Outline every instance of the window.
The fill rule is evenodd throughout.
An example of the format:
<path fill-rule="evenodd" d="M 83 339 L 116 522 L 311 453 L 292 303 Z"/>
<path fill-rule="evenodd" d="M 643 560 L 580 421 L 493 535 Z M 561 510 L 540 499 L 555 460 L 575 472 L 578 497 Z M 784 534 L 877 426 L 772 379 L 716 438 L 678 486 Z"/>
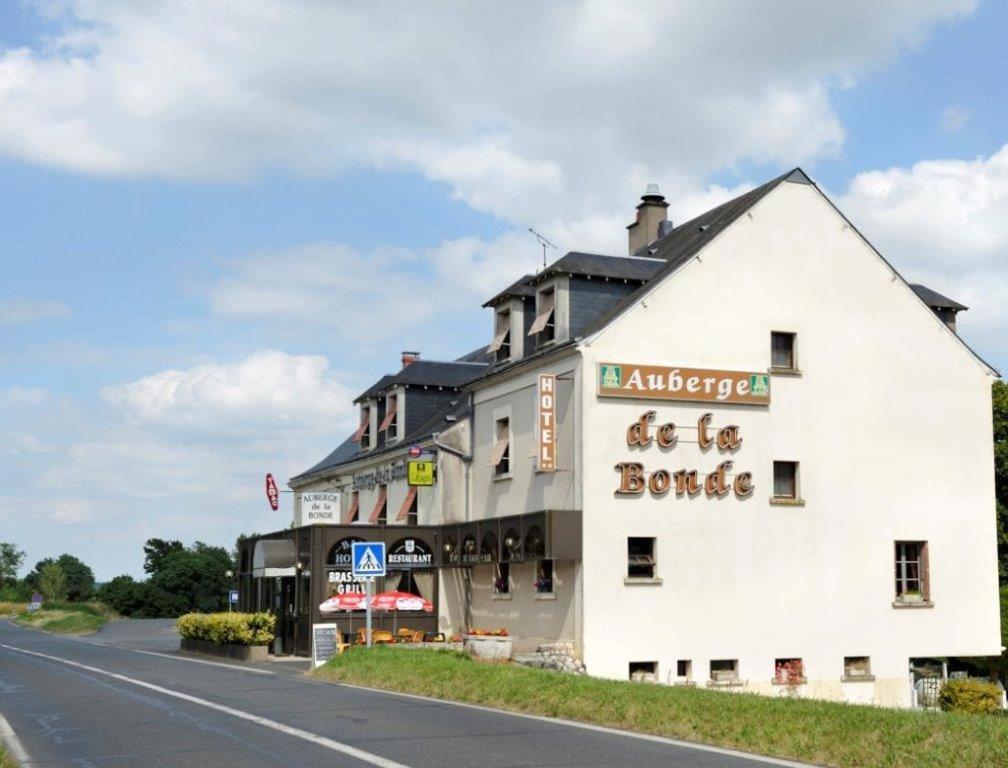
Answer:
<path fill-rule="evenodd" d="M 733 683 L 739 681 L 738 666 L 738 659 L 710 660 L 710 680 L 715 683 Z"/>
<path fill-rule="evenodd" d="M 496 565 L 495 572 L 495 581 L 494 583 L 495 593 L 499 595 L 506 595 L 510 593 L 510 563 L 502 562 Z"/>
<path fill-rule="evenodd" d="M 509 418 L 501 418 L 496 421 L 495 426 L 495 431 L 496 441 L 491 454 L 490 462 L 496 476 L 510 475 L 510 449 Z"/>
<path fill-rule="evenodd" d="M 631 537 L 628 540 L 628 566 L 627 577 L 633 579 L 654 579 L 656 575 L 656 564 L 654 555 L 655 547 L 655 538 Z"/>
<path fill-rule="evenodd" d="M 359 426 L 352 439 L 360 444 L 361 450 L 370 446 L 370 406 L 361 406 L 361 417 Z"/>
<path fill-rule="evenodd" d="M 897 600 L 906 603 L 919 603 L 929 600 L 929 590 L 927 568 L 927 542 L 895 542 L 895 592 Z"/>
<path fill-rule="evenodd" d="M 550 559 L 538 560 L 537 569 L 537 577 L 535 582 L 536 594 L 551 594 L 553 591 L 553 560 Z"/>
<path fill-rule="evenodd" d="M 794 684 L 804 682 L 805 678 L 803 663 L 801 658 L 779 658 L 775 660 L 775 670 L 773 682 L 780 684 Z"/>
<path fill-rule="evenodd" d="M 509 360 L 511 356 L 511 335 L 510 330 L 511 318 L 510 311 L 507 310 L 497 313 L 495 320 L 496 324 L 495 331 L 495 335 L 487 352 L 495 353 L 495 361 L 499 363 Z"/>
<path fill-rule="evenodd" d="M 692 661 L 687 659 L 682 659 L 676 661 L 676 674 L 678 678 L 688 681 L 692 679 Z"/>
<path fill-rule="evenodd" d="M 844 679 L 871 678 L 870 657 L 866 656 L 856 656 L 852 657 L 844 657 Z"/>
<path fill-rule="evenodd" d="M 657 682 L 657 661 L 640 661 L 629 663 L 629 678 L 631 681 L 644 682 Z"/>
<path fill-rule="evenodd" d="M 359 518 L 359 491 L 353 491 L 351 497 L 351 504 L 347 512 L 344 522 L 349 523 L 357 522 Z"/>
<path fill-rule="evenodd" d="M 552 287 L 539 292 L 537 303 L 537 315 L 528 333 L 529 336 L 537 335 L 539 344 L 550 342 L 555 338 L 555 292 Z"/>
<path fill-rule="evenodd" d="M 797 481 L 798 463 L 793 461 L 773 461 L 774 487 L 773 496 L 777 499 L 797 499 Z"/>
<path fill-rule="evenodd" d="M 386 440 L 395 440 L 398 434 L 398 399 L 397 395 L 388 395 L 386 398 L 386 409 L 385 416 L 379 427 L 378 432 L 386 431 Z"/>
<path fill-rule="evenodd" d="M 786 332 L 771 332 L 771 368 L 782 370 L 796 370 L 795 362 L 794 349 L 795 334 Z"/>
<path fill-rule="evenodd" d="M 378 524 L 383 525 L 387 523 L 387 485 L 380 485 L 378 488 L 378 493 L 375 504 L 368 519 L 369 524 Z"/>
<path fill-rule="evenodd" d="M 407 525 L 417 525 L 418 517 L 418 498 L 416 486 L 410 486 L 405 499 L 396 518 L 398 520 L 405 520 Z"/>

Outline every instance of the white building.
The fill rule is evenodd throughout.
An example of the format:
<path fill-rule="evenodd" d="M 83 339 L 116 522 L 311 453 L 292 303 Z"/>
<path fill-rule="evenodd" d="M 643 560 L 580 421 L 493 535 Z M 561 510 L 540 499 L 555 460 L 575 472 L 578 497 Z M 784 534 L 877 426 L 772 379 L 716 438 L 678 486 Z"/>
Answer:
<path fill-rule="evenodd" d="M 446 444 L 436 423 L 417 434 L 436 457 L 440 489 L 416 524 L 432 527 L 438 553 L 437 601 L 440 628 L 452 634 L 468 626 L 508 628 L 521 650 L 555 639 L 571 640 L 591 675 L 682 683 L 893 705 L 909 705 L 908 671 L 911 658 L 1000 655 L 991 407 L 992 370 L 954 333 L 955 312 L 965 308 L 921 286 L 910 286 L 799 169 L 673 228 L 656 188 L 643 197 L 630 230 L 629 257 L 571 253 L 492 298 L 493 335 L 479 374 L 457 385 Z M 367 459 L 355 450 L 323 472 L 291 484 L 299 491 L 322 486 Z"/>

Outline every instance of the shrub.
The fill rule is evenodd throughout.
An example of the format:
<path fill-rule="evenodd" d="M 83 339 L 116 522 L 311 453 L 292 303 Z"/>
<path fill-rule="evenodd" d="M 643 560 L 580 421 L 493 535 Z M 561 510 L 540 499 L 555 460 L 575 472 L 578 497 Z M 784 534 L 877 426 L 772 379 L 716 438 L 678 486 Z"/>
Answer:
<path fill-rule="evenodd" d="M 939 695 L 939 706 L 944 711 L 971 714 L 991 714 L 999 712 L 1001 708 L 1001 691 L 996 684 L 982 680 L 972 679 L 953 679 L 947 681 L 942 685 Z"/>
<path fill-rule="evenodd" d="M 178 618 L 177 629 L 182 637 L 224 644 L 253 645 L 268 645 L 274 638 L 275 617 L 268 613 L 190 613 Z"/>

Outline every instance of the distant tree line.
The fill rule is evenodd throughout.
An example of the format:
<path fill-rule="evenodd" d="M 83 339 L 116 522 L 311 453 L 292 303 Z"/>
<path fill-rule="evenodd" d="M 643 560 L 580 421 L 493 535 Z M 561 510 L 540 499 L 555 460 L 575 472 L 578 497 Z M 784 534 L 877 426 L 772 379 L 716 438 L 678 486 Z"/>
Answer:
<path fill-rule="evenodd" d="M 148 539 L 143 548 L 145 579 L 138 580 L 129 575 L 120 575 L 98 586 L 91 568 L 71 554 L 40 560 L 22 580 L 16 576 L 24 563 L 25 553 L 11 543 L 0 542 L 0 601 L 27 601 L 34 592 L 41 593 L 47 601 L 101 601 L 123 616 L 138 618 L 176 617 L 189 612 L 211 612 L 227 609 L 227 593 L 234 583 L 232 574 L 236 569 L 238 547 L 245 537 L 241 535 L 233 552 L 198 541 L 188 546 L 177 540 Z"/>

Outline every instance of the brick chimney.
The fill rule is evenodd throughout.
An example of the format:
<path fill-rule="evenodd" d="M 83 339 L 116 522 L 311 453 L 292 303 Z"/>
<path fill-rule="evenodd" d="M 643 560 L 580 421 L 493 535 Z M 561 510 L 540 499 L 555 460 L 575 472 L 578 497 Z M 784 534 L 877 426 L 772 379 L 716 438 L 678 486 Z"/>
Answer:
<path fill-rule="evenodd" d="M 628 247 L 630 256 L 659 237 L 659 228 L 662 222 L 667 221 L 667 210 L 669 206 L 664 197 L 660 192 L 658 184 L 649 184 L 636 209 L 636 220 L 628 226 Z"/>
<path fill-rule="evenodd" d="M 401 354 L 402 369 L 406 367 L 415 361 L 420 358 L 420 352 L 414 351 L 403 351 Z"/>

